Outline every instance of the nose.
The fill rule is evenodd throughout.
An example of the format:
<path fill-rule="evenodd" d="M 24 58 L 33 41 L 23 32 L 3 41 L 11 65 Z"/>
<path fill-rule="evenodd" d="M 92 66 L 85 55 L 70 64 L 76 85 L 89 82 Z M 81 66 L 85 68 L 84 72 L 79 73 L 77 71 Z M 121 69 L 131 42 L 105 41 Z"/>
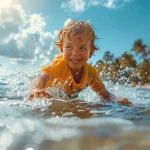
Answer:
<path fill-rule="evenodd" d="M 74 48 L 72 52 L 72 55 L 76 55 L 74 56 L 79 55 L 79 49 L 78 48 Z"/>

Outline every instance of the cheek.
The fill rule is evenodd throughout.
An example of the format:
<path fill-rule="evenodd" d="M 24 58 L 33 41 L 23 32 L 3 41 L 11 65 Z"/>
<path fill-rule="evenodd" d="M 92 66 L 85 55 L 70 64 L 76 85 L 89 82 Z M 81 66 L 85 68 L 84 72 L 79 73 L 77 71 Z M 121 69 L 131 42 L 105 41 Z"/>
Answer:
<path fill-rule="evenodd" d="M 69 58 L 70 54 L 68 52 L 64 51 L 63 54 L 64 59 L 67 60 Z"/>
<path fill-rule="evenodd" d="M 89 51 L 88 53 L 84 53 L 82 54 L 82 58 L 85 58 L 83 59 L 88 60 L 90 55 Z"/>
<path fill-rule="evenodd" d="M 92 51 L 88 51 L 86 55 L 86 57 L 88 57 L 89 59 L 91 52 Z"/>

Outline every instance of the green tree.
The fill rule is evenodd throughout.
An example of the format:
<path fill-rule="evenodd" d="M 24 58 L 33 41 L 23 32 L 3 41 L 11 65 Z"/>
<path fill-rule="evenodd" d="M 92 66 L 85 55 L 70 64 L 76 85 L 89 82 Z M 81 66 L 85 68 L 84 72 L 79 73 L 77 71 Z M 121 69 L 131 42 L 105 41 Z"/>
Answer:
<path fill-rule="evenodd" d="M 146 59 L 140 64 L 138 64 L 134 71 L 134 73 L 142 79 L 143 83 L 148 82 L 150 82 L 150 61 Z"/>
<path fill-rule="evenodd" d="M 96 67 L 99 73 L 100 73 L 103 80 L 111 80 L 115 82 L 126 83 L 137 83 L 140 81 L 146 82 L 150 82 L 150 47 L 146 46 L 148 45 L 143 44 L 143 40 L 139 39 L 134 42 L 133 47 L 131 50 L 136 54 L 135 56 L 140 56 L 141 61 L 137 63 L 135 59 L 134 59 L 134 55 L 126 52 L 122 54 L 123 55 L 119 58 L 115 58 L 113 54 L 112 54 L 108 51 L 106 51 L 103 57 L 103 60 L 99 60 L 96 65 Z"/>
<path fill-rule="evenodd" d="M 133 48 L 131 50 L 135 52 L 136 55 L 141 55 L 141 58 L 145 59 L 147 55 L 147 50 L 146 52 L 147 45 L 143 44 L 143 43 L 142 39 L 138 39 L 138 40 L 134 42 Z"/>
<path fill-rule="evenodd" d="M 127 68 L 127 67 L 131 68 L 129 67 L 135 68 L 136 66 L 136 60 L 134 60 L 133 55 L 126 52 L 124 53 L 123 53 L 121 58 L 119 59 L 120 63 L 120 67 L 123 69 Z"/>

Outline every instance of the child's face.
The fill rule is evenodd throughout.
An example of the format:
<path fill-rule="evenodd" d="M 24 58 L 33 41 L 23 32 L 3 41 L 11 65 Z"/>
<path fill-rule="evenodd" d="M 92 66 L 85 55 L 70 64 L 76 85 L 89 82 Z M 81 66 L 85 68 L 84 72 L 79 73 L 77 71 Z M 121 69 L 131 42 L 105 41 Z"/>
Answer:
<path fill-rule="evenodd" d="M 81 69 L 88 60 L 90 54 L 91 48 L 91 43 L 89 39 L 84 35 L 83 35 L 79 37 L 76 37 L 70 36 L 69 40 L 66 38 L 64 38 L 63 45 L 63 55 L 65 60 L 70 68 L 76 70 L 76 71 L 80 71 Z"/>

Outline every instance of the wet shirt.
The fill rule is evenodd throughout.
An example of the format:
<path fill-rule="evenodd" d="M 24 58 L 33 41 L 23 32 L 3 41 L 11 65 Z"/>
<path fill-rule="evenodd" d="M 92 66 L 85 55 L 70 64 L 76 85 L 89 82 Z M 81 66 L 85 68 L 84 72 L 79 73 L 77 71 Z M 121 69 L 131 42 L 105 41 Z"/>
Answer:
<path fill-rule="evenodd" d="M 105 88 L 104 84 L 101 81 L 98 73 L 95 68 L 88 63 L 87 63 L 84 65 L 83 74 L 81 79 L 79 83 L 77 83 L 75 82 L 71 73 L 70 69 L 63 58 L 63 55 L 59 55 L 52 61 L 51 65 L 41 68 L 43 69 L 41 70 L 49 75 L 49 80 L 46 84 L 46 86 L 45 88 L 51 87 L 60 88 L 64 90 L 68 96 L 69 96 L 78 92 L 84 89 L 89 85 L 90 85 L 92 89 L 96 92 L 99 92 L 104 90 Z"/>

